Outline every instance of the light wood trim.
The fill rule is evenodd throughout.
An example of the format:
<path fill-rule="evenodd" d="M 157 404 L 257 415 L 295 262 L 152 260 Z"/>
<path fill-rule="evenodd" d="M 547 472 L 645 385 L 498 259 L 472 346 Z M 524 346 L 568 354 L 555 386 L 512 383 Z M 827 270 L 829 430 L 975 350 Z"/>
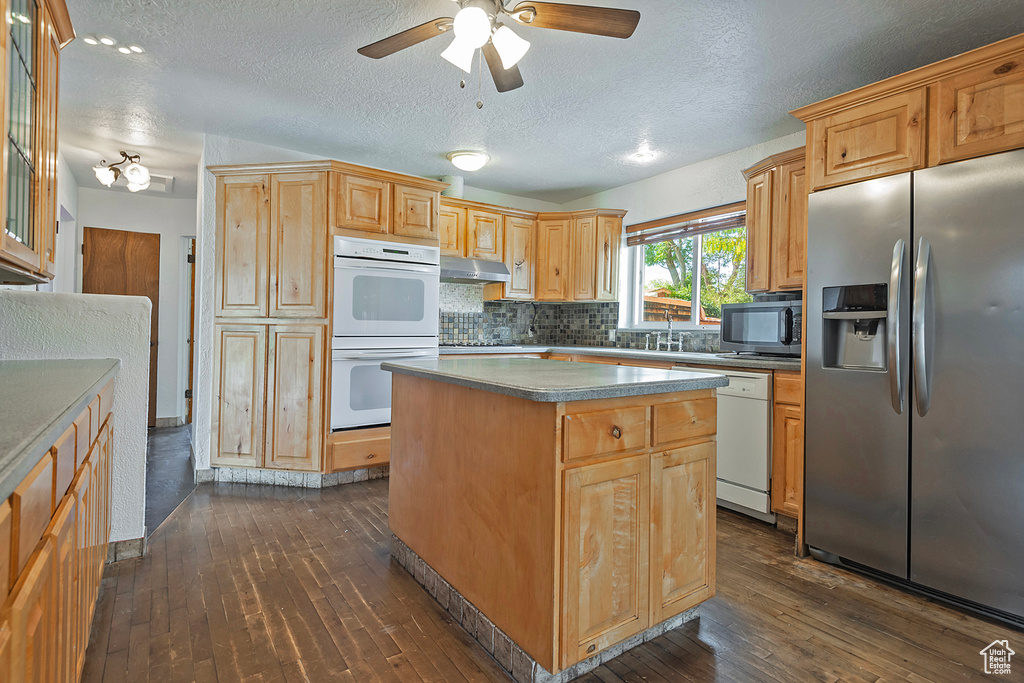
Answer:
<path fill-rule="evenodd" d="M 626 227 L 626 232 L 630 233 L 674 225 L 719 215 L 746 210 L 746 201 L 739 201 L 731 203 L 684 213 L 631 225 Z"/>
<path fill-rule="evenodd" d="M 500 213 L 506 216 L 524 218 L 530 220 L 536 220 L 538 216 L 538 212 L 513 208 L 502 205 L 494 205 L 486 203 L 441 195 L 440 201 L 441 207 L 458 208 L 469 210 L 474 210 L 494 212 Z"/>
<path fill-rule="evenodd" d="M 46 0 L 46 4 L 50 11 L 53 24 L 62 48 L 72 41 L 76 36 L 65 0 Z"/>
<path fill-rule="evenodd" d="M 13 528 L 13 514 L 10 500 L 5 500 L 0 503 L 0 606 L 4 605 L 12 585 L 17 579 L 12 566 L 12 542 L 14 537 Z"/>
<path fill-rule="evenodd" d="M 775 167 L 794 162 L 804 160 L 806 156 L 806 147 L 802 146 L 782 152 L 767 157 L 755 164 L 741 171 L 745 179 L 758 175 Z"/>
<path fill-rule="evenodd" d="M 283 162 L 229 165 L 209 165 L 206 169 L 216 176 L 237 175 L 256 175 L 289 172 L 322 172 L 333 171 L 353 175 L 373 178 L 439 192 L 448 187 L 447 183 L 417 176 L 410 175 L 328 159 L 300 162 Z"/>

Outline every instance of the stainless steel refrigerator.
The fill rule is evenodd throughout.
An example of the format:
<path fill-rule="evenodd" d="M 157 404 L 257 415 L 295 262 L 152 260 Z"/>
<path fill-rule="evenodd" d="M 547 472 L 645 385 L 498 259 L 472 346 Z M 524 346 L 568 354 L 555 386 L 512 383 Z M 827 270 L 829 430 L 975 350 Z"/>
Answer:
<path fill-rule="evenodd" d="M 806 391 L 805 538 L 816 557 L 870 569 L 963 600 L 1006 617 L 1024 619 L 1024 149 L 813 193 L 809 201 Z"/>

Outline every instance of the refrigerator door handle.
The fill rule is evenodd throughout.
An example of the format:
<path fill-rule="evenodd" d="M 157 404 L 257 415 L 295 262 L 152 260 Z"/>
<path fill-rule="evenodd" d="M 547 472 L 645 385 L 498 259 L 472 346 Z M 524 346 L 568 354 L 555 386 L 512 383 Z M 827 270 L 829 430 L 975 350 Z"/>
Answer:
<path fill-rule="evenodd" d="M 928 375 L 926 334 L 927 288 L 929 284 L 930 259 L 930 243 L 922 236 L 919 241 L 915 275 L 913 314 L 913 339 L 915 362 L 915 384 L 918 414 L 924 417 L 930 408 L 930 397 L 931 385 Z"/>
<path fill-rule="evenodd" d="M 892 407 L 898 415 L 903 413 L 903 386 L 902 367 L 900 351 L 900 321 L 901 289 L 905 248 L 905 243 L 904 239 L 898 239 L 894 246 L 891 265 L 887 325 L 889 353 L 889 368 Z"/>

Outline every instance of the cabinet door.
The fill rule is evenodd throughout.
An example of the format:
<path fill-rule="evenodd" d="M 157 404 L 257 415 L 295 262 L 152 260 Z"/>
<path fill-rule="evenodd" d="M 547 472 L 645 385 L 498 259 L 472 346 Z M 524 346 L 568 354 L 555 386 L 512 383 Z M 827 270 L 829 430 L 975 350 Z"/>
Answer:
<path fill-rule="evenodd" d="M 646 629 L 649 623 L 649 561 L 648 554 L 650 497 L 649 458 L 647 454 L 565 471 L 563 570 L 563 629 L 562 666 L 568 666 Z"/>
<path fill-rule="evenodd" d="M 13 637 L 12 630 L 9 618 L 5 615 L 0 615 L 0 680 L 7 681 L 13 681 L 12 662 L 12 654 L 11 649 Z"/>
<path fill-rule="evenodd" d="M 596 299 L 602 301 L 616 301 L 618 297 L 619 271 L 618 273 L 621 245 L 621 218 L 600 215 L 597 220 L 597 244 Z"/>
<path fill-rule="evenodd" d="M 811 122 L 808 127 L 808 155 L 812 170 L 812 191 L 819 189 L 922 168 L 925 163 L 925 111 L 926 87 L 916 89 L 853 107 Z"/>
<path fill-rule="evenodd" d="M 772 203 L 772 188 L 775 172 L 769 171 L 750 177 L 747 182 L 746 219 L 746 291 L 751 292 L 767 291 L 770 285 L 770 259 Z"/>
<path fill-rule="evenodd" d="M 931 140 L 930 152 L 932 165 L 1024 147 L 1024 53 L 1019 53 L 994 63 L 942 80 L 933 88 L 929 121 Z"/>
<path fill-rule="evenodd" d="M 215 315 L 219 317 L 263 317 L 267 315 L 268 268 L 269 176 L 226 176 L 218 178 L 217 197 L 216 290 Z"/>
<path fill-rule="evenodd" d="M 215 325 L 215 362 L 212 424 L 211 464 L 217 466 L 242 466 L 257 467 L 262 465 L 263 426 L 266 365 L 267 327 L 259 325 Z"/>
<path fill-rule="evenodd" d="M 594 300 L 596 296 L 597 246 L 597 217 L 575 218 L 573 231 L 572 292 L 572 300 L 583 301 Z"/>
<path fill-rule="evenodd" d="M 9 680 L 42 683 L 57 680 L 55 668 L 56 642 L 54 571 L 54 554 L 52 538 L 46 537 L 39 545 L 19 579 L 11 595 L 8 606 L 12 637 L 11 648 L 12 674 Z"/>
<path fill-rule="evenodd" d="M 503 216 L 497 213 L 470 209 L 467 214 L 467 257 L 499 262 L 503 260 L 504 227 Z"/>
<path fill-rule="evenodd" d="M 802 506 L 803 492 L 803 462 L 804 456 L 802 410 L 799 405 L 776 404 L 774 408 L 772 462 L 771 504 L 773 511 L 798 518 Z"/>
<path fill-rule="evenodd" d="M 323 172 L 275 174 L 271 177 L 270 262 L 270 316 L 281 318 L 326 318 L 326 269 L 328 261 L 328 239 L 326 197 L 327 175 Z"/>
<path fill-rule="evenodd" d="M 323 340 L 325 330 L 324 326 L 271 326 L 267 371 L 266 467 L 294 470 L 320 471 L 320 455 L 324 439 L 322 410 L 324 365 Z"/>
<path fill-rule="evenodd" d="M 538 222 L 537 235 L 537 301 L 569 301 L 569 273 L 571 234 L 571 220 L 543 220 Z"/>
<path fill-rule="evenodd" d="M 447 206 L 442 203 L 439 212 L 439 243 L 442 256 L 464 257 L 466 246 L 466 230 L 467 212 L 465 208 L 451 206 Z"/>
<path fill-rule="evenodd" d="M 60 45 L 48 6 L 41 4 L 43 42 L 41 46 L 38 76 L 39 100 L 37 118 L 38 124 L 37 191 L 39 229 L 41 252 L 41 272 L 50 279 L 55 276 L 56 240 L 58 224 L 57 201 L 57 117 Z"/>
<path fill-rule="evenodd" d="M 75 498 L 77 518 L 76 527 L 76 599 L 79 609 L 74 628 L 74 644 L 76 656 L 75 671 L 81 671 L 87 649 L 93 611 L 99 583 L 99 575 L 90 559 L 95 525 L 95 505 L 92 498 L 91 481 L 91 473 L 92 465 L 90 461 L 83 465 L 72 487 L 72 494 Z"/>
<path fill-rule="evenodd" d="M 674 451 L 652 455 L 651 465 L 651 601 L 652 623 L 659 623 L 708 599 L 714 594 L 715 576 L 716 484 L 716 442 L 710 441 Z"/>
<path fill-rule="evenodd" d="M 395 184 L 394 189 L 394 219 L 392 229 L 392 234 L 400 236 L 427 239 L 437 239 L 438 235 L 439 211 L 439 192 Z"/>
<path fill-rule="evenodd" d="M 775 217 L 770 231 L 771 249 L 770 263 L 771 269 L 771 291 L 802 289 L 804 276 L 805 240 L 807 229 L 807 213 L 808 203 L 806 182 L 805 161 L 801 160 L 779 166 L 775 180 Z"/>
<path fill-rule="evenodd" d="M 380 233 L 388 233 L 391 207 L 391 184 L 383 181 L 342 174 L 337 174 L 337 191 L 335 197 L 335 222 L 338 227 Z"/>
<path fill-rule="evenodd" d="M 76 540 L 77 502 L 73 496 L 68 496 L 57 510 L 47 531 L 47 535 L 52 542 L 54 554 L 54 588 L 55 602 L 53 607 L 55 632 L 55 649 L 53 663 L 56 669 L 54 679 L 58 681 L 77 681 L 77 653 L 76 640 L 78 615 L 77 566 Z"/>
<path fill-rule="evenodd" d="M 511 274 L 511 281 L 504 288 L 504 299 L 533 300 L 535 288 L 535 264 L 534 236 L 536 228 L 536 221 L 519 217 L 505 216 L 504 221 L 505 247 L 505 262 Z"/>

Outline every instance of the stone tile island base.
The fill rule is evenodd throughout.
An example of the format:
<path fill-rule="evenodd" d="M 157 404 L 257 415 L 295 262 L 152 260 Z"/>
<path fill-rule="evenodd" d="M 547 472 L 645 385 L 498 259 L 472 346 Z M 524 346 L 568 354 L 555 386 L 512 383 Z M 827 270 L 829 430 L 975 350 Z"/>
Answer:
<path fill-rule="evenodd" d="M 203 470 L 196 470 L 196 483 L 217 482 L 256 484 L 318 489 L 377 479 L 387 478 L 389 474 L 389 465 L 325 474 L 313 472 L 296 472 L 248 468 L 215 467 Z"/>
<path fill-rule="evenodd" d="M 555 674 L 551 674 L 535 661 L 421 558 L 396 536 L 391 534 L 391 554 L 438 603 L 481 645 L 491 654 L 502 668 L 518 683 L 566 683 L 584 675 L 604 663 L 645 642 L 652 640 L 685 623 L 699 617 L 699 606 L 694 607 Z"/>

